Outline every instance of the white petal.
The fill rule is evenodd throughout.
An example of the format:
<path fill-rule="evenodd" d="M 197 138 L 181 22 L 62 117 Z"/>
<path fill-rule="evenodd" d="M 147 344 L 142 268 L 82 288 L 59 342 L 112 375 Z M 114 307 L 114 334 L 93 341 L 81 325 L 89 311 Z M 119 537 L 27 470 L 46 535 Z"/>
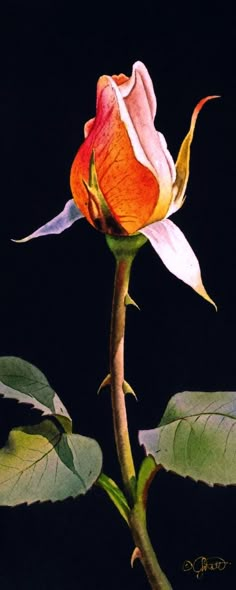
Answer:
<path fill-rule="evenodd" d="M 164 136 L 161 132 L 157 131 L 159 138 L 161 144 L 167 160 L 169 167 L 173 185 L 176 179 L 176 170 L 174 162 L 172 157 L 168 149 L 166 140 Z"/>
<path fill-rule="evenodd" d="M 203 285 L 199 263 L 193 251 L 181 230 L 169 219 L 165 219 L 165 220 L 153 223 L 139 231 L 146 236 L 161 259 L 170 272 L 190 286 L 200 295 L 215 306 L 217 310 L 216 305 L 208 295 Z"/>
<path fill-rule="evenodd" d="M 134 153 L 137 160 L 146 167 L 150 169 L 156 178 L 157 176 L 156 172 L 152 164 L 149 160 L 145 152 L 141 143 L 137 132 L 134 126 L 126 105 L 125 101 L 122 96 L 119 88 L 111 77 L 109 77 L 110 84 L 114 90 L 119 108 L 120 114 L 121 119 L 125 125 L 128 132 L 129 138 L 131 142 Z"/>
<path fill-rule="evenodd" d="M 77 220 L 84 217 L 75 203 L 74 199 L 70 199 L 66 204 L 62 212 L 55 217 L 44 225 L 39 228 L 34 232 L 28 236 L 22 239 L 18 240 L 11 240 L 17 242 L 26 242 L 32 239 L 43 236 L 51 234 L 59 234 L 69 227 Z"/>
<path fill-rule="evenodd" d="M 144 65 L 140 62 L 136 62 L 133 67 L 132 75 L 129 81 L 117 86 L 113 79 L 109 78 L 112 86 L 115 91 L 120 111 L 121 118 L 125 124 L 137 159 L 152 170 L 163 190 L 168 193 L 171 193 L 173 181 L 172 175 L 175 175 L 175 166 L 163 135 L 159 135 L 154 126 L 154 119 L 156 108 L 156 104 L 152 82 L 148 72 Z M 124 93 L 124 86 L 129 87 L 129 92 Z"/>

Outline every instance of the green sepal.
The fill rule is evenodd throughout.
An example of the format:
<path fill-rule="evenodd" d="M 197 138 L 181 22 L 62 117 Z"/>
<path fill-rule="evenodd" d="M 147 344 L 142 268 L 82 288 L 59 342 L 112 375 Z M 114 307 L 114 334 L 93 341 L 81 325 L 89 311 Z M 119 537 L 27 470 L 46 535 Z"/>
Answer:
<path fill-rule="evenodd" d="M 114 216 L 100 188 L 95 163 L 95 153 L 93 149 L 91 156 L 89 167 L 89 183 L 83 178 L 83 182 L 88 194 L 88 209 L 92 220 L 96 229 L 109 234 L 114 234 L 118 235 L 127 233 Z"/>
<path fill-rule="evenodd" d="M 93 150 L 91 155 L 89 167 L 89 186 L 97 191 L 101 192 L 99 186 L 96 169 L 95 164 L 95 154 L 94 150 Z"/>
<path fill-rule="evenodd" d="M 99 203 L 100 208 L 104 218 L 111 214 L 108 206 L 105 200 L 101 190 L 99 186 L 96 169 L 95 162 L 95 156 L 94 151 L 93 149 L 92 154 L 90 159 L 89 170 L 89 180 L 88 184 L 85 180 L 83 180 L 84 184 L 85 185 L 87 190 L 96 200 L 97 204 Z"/>
<path fill-rule="evenodd" d="M 120 513 L 129 526 L 129 519 L 130 509 L 126 499 L 122 491 L 114 481 L 103 473 L 101 473 L 96 483 L 99 486 L 107 493 L 109 497 Z"/>

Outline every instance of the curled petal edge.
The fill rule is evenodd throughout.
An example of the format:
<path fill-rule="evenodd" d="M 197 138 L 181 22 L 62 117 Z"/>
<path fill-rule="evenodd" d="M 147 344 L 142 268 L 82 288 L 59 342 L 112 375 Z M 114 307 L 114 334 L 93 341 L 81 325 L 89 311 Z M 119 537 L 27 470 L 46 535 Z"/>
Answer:
<path fill-rule="evenodd" d="M 190 160 L 190 149 L 193 138 L 196 122 L 199 114 L 202 108 L 206 102 L 213 99 L 220 98 L 220 95 L 212 95 L 204 98 L 199 101 L 194 110 L 191 119 L 190 128 L 181 145 L 175 165 L 176 171 L 176 179 L 173 186 L 173 196 L 167 216 L 168 217 L 177 211 L 183 204 L 185 200 L 185 192 L 189 176 Z"/>
<path fill-rule="evenodd" d="M 217 306 L 210 297 L 205 289 L 202 281 L 200 268 L 198 260 L 182 231 L 168 218 L 162 221 L 156 222 L 139 231 L 146 236 L 168 270 L 178 278 L 194 289 L 197 293 L 214 306 L 217 312 Z"/>
<path fill-rule="evenodd" d="M 66 204 L 62 212 L 28 236 L 18 240 L 12 239 L 13 242 L 20 243 L 24 243 L 36 238 L 52 234 L 59 234 L 68 228 L 76 221 L 84 217 L 83 215 L 75 203 L 74 199 L 70 199 Z"/>

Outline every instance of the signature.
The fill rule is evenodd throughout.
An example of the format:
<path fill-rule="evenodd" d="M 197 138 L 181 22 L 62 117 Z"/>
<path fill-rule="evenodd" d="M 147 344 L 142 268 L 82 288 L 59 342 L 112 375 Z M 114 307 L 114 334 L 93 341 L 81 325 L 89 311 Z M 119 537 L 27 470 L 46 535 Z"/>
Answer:
<path fill-rule="evenodd" d="M 222 558 L 218 557 L 210 557 L 200 556 L 193 561 L 185 560 L 183 564 L 183 571 L 187 572 L 192 570 L 196 575 L 198 579 L 207 571 L 217 571 L 215 570 L 223 571 L 227 565 L 231 565 L 231 562 L 227 561 Z"/>

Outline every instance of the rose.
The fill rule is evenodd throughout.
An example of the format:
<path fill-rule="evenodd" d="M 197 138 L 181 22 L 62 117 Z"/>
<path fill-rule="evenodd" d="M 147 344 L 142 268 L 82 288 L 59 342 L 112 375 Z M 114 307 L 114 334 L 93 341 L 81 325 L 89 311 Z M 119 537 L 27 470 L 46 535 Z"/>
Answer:
<path fill-rule="evenodd" d="M 164 136 L 154 128 L 154 120 L 156 112 L 156 100 L 151 79 L 145 66 L 140 62 L 135 62 L 130 79 L 125 74 L 99 77 L 97 88 L 96 116 L 85 124 L 84 131 L 85 139 L 78 151 L 71 168 L 70 184 L 74 200 L 68 201 L 63 211 L 58 216 L 26 238 L 19 241 L 26 241 L 39 236 L 54 233 L 60 233 L 78 219 L 84 217 L 97 229 L 116 236 L 129 236 L 138 231 L 146 236 L 168 269 L 214 305 L 203 285 L 198 261 L 183 233 L 168 217 L 183 205 L 189 173 L 190 149 L 197 117 L 203 105 L 215 96 L 209 96 L 201 100 L 195 108 L 191 120 L 190 129 L 182 144 L 175 164 L 168 150 Z"/>
<path fill-rule="evenodd" d="M 129 235 L 153 222 L 164 218 L 170 206 L 176 174 L 174 163 L 162 134 L 156 130 L 153 123 L 156 112 L 156 100 L 151 79 L 145 67 L 140 61 L 133 65 L 133 72 L 130 78 L 123 75 L 117 76 L 103 76 L 98 79 L 97 91 L 96 117 L 85 124 L 85 139 L 78 152 L 72 165 L 70 181 L 72 193 L 76 203 L 83 214 L 91 224 L 107 233 Z M 86 186 L 84 181 L 88 182 L 88 173 L 93 153 L 98 187 Z"/>

